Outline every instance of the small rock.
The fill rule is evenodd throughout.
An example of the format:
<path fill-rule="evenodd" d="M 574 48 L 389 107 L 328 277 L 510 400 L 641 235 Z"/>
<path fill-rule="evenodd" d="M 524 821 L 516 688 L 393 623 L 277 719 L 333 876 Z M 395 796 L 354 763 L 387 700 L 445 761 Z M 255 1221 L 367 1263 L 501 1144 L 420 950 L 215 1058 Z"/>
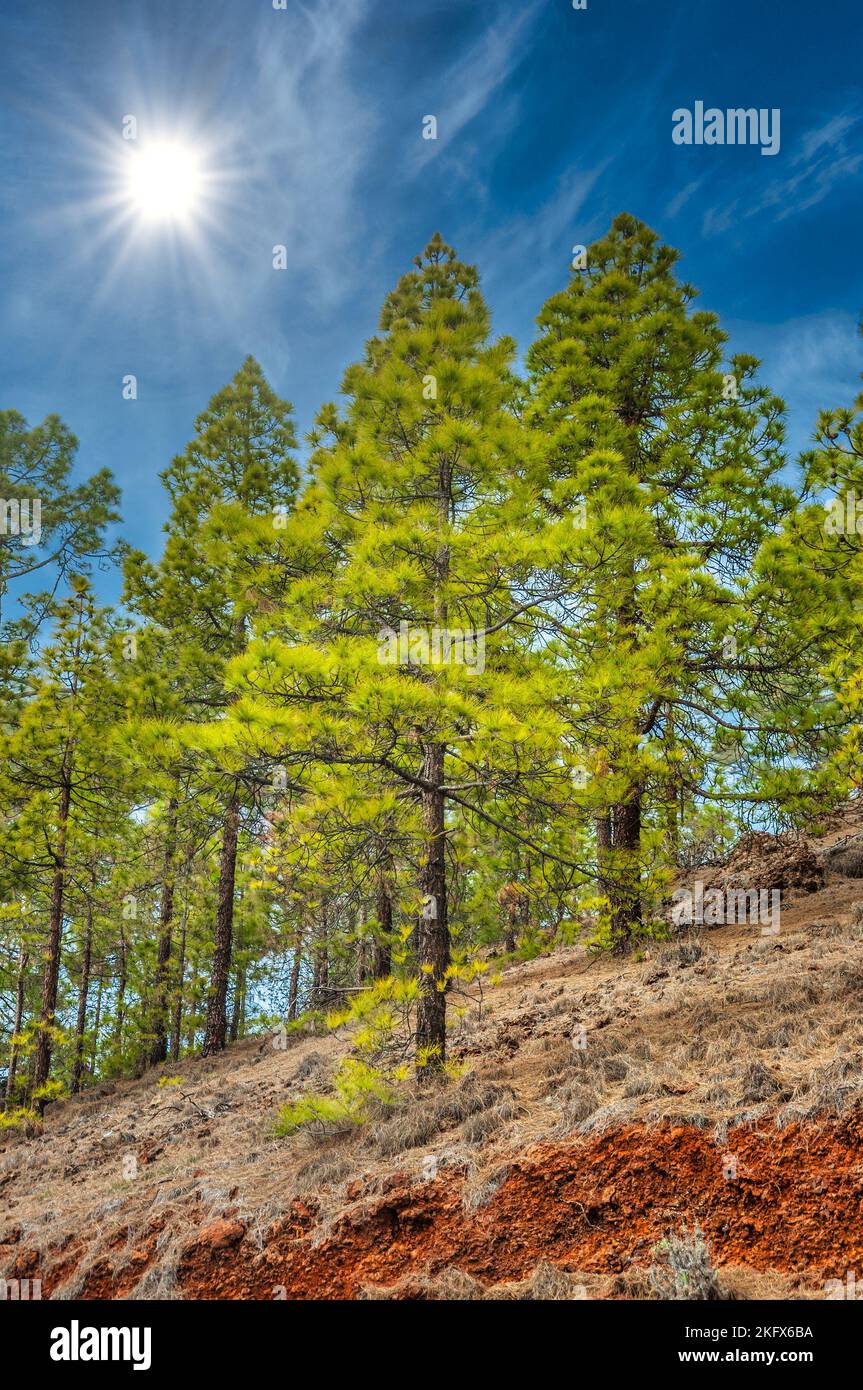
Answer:
<path fill-rule="evenodd" d="M 381 1186 L 381 1191 L 387 1193 L 397 1189 L 404 1188 L 410 1185 L 411 1180 L 409 1175 L 404 1172 L 396 1172 L 383 1179 Z"/>
<path fill-rule="evenodd" d="M 237 1221 L 229 1221 L 219 1218 L 202 1229 L 197 1240 L 197 1244 L 214 1250 L 227 1249 L 237 1244 L 244 1238 L 246 1231 L 244 1225 Z"/>

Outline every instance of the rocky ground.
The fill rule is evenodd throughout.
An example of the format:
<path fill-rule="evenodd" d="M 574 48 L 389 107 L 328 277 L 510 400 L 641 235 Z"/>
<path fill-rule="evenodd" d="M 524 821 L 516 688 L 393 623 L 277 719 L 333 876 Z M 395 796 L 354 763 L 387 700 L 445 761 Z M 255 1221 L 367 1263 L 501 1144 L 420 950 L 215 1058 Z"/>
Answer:
<path fill-rule="evenodd" d="M 576 946 L 492 972 L 455 1029 L 453 1052 L 466 1064 L 462 1079 L 427 1095 L 410 1091 L 355 1132 L 326 1139 L 272 1137 L 275 1111 L 309 1087 L 322 1088 L 350 1041 L 340 1034 L 249 1039 L 216 1059 L 189 1059 L 168 1070 L 175 1084 L 160 1085 L 155 1071 L 136 1082 L 110 1083 L 50 1107 L 43 1135 L 0 1132 L 0 1275 L 41 1280 L 43 1298 L 617 1298 L 658 1296 L 668 1238 L 700 1226 L 717 1272 L 713 1292 L 734 1298 L 825 1297 L 825 1282 L 863 1268 L 863 846 L 858 813 L 847 813 L 824 838 L 806 840 L 749 839 L 723 868 L 695 875 L 708 884 L 767 883 L 783 888 L 781 929 L 772 935 L 751 924 L 688 928 L 623 962 L 593 956 Z"/>

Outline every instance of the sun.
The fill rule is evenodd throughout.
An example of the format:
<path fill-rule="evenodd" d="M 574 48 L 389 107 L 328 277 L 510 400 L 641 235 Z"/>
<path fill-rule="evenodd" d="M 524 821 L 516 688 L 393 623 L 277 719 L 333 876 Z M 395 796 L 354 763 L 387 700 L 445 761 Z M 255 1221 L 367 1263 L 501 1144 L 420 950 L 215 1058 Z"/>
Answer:
<path fill-rule="evenodd" d="M 145 220 L 154 222 L 185 223 L 193 215 L 200 201 L 203 179 L 202 162 L 194 147 L 178 141 L 160 140 L 130 150 L 126 176 L 126 191 L 132 207 Z"/>

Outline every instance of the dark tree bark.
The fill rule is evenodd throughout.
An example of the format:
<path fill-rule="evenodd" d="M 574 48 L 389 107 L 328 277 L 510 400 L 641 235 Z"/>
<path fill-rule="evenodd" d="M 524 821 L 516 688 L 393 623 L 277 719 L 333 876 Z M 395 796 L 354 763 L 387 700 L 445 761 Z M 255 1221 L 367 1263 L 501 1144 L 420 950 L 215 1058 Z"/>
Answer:
<path fill-rule="evenodd" d="M 313 958 L 312 1007 L 318 1009 L 325 1008 L 330 1000 L 329 983 L 329 957 L 328 946 L 329 924 L 329 903 L 325 900 L 322 905 L 321 921 L 318 938 L 314 945 Z"/>
<path fill-rule="evenodd" d="M 605 897 L 611 898 L 612 886 L 610 879 L 610 862 L 613 842 L 612 815 L 610 808 L 601 813 L 595 820 L 597 854 L 598 880 L 598 886 Z"/>
<path fill-rule="evenodd" d="M 176 997 L 174 1006 L 171 1033 L 170 1052 L 172 1061 L 179 1061 L 181 1041 L 186 945 L 186 931 L 189 907 L 185 907 L 181 924 L 180 943 L 177 962 L 176 987 Z"/>
<path fill-rule="evenodd" d="M 616 805 L 596 818 L 598 887 L 609 904 L 612 950 L 619 954 L 625 952 L 641 924 L 641 866 L 640 843 L 641 821 L 641 792 L 637 789 L 628 801 Z"/>
<path fill-rule="evenodd" d="M 238 969 L 235 983 L 231 1021 L 229 1033 L 229 1039 L 232 1043 L 238 1041 L 244 1026 L 245 1016 L 246 978 L 245 968 Z"/>
<path fill-rule="evenodd" d="M 392 899 L 386 876 L 382 871 L 379 878 L 376 900 L 376 913 L 379 929 L 374 936 L 371 971 L 373 979 L 377 980 L 387 977 L 391 972 L 391 955 L 390 934 L 392 930 Z"/>
<path fill-rule="evenodd" d="M 302 939 L 299 932 L 295 942 L 289 988 L 289 998 L 287 1016 L 289 1022 L 295 1021 L 299 1012 L 299 983 L 302 960 Z"/>
<path fill-rule="evenodd" d="M 370 944 L 365 932 L 365 914 L 363 906 L 359 904 L 356 909 L 354 920 L 354 939 L 356 944 L 355 965 L 356 985 L 361 986 L 371 977 L 371 953 Z"/>
<path fill-rule="evenodd" d="M 118 976 L 116 1007 L 116 1014 L 114 1028 L 114 1050 L 118 1056 L 122 1054 L 124 1025 L 125 1021 L 125 998 L 127 979 L 127 946 L 124 927 L 121 920 L 119 931 Z"/>
<path fill-rule="evenodd" d="M 220 860 L 220 874 L 210 992 L 202 1055 L 206 1056 L 225 1049 L 227 1034 L 227 999 L 232 952 L 234 895 L 237 851 L 239 836 L 240 802 L 238 786 L 232 793 L 226 811 Z"/>
<path fill-rule="evenodd" d="M 683 788 L 679 773 L 674 770 L 675 764 L 671 763 L 671 770 L 666 785 L 664 814 L 665 830 L 670 861 L 673 866 L 678 866 L 680 855 L 681 803 Z M 673 704 L 667 703 L 664 708 L 665 714 L 665 741 L 668 749 L 673 750 L 677 747 L 675 709 Z"/>
<path fill-rule="evenodd" d="M 18 1048 L 14 1039 L 20 1034 L 23 1023 L 25 999 L 26 972 L 29 958 L 26 946 L 22 939 L 19 950 L 18 969 L 16 983 L 16 1000 L 8 1067 L 6 1094 L 6 1107 L 11 1108 L 15 1085 L 18 1059 Z"/>
<path fill-rule="evenodd" d="M 532 869 L 530 856 L 526 855 L 523 882 L 523 892 L 521 896 L 519 906 L 518 929 L 522 939 L 526 937 L 530 927 L 531 915 L 531 901 L 530 886 Z"/>
<path fill-rule="evenodd" d="M 498 896 L 505 922 L 504 951 L 509 954 L 515 952 L 520 936 L 524 937 L 530 926 L 531 905 L 529 888 L 531 869 L 531 858 L 527 855 L 523 871 L 520 852 L 516 850 L 511 864 L 513 876 L 512 880 L 503 886 Z"/>
<path fill-rule="evenodd" d="M 419 991 L 417 1009 L 417 1078 L 423 1082 L 441 1070 L 446 1058 L 446 972 L 450 962 L 446 867 L 445 798 L 442 789 L 444 776 L 445 746 L 439 742 L 426 745 L 422 777 L 427 786 L 420 792 L 425 843 L 420 885 L 423 899 L 417 927 L 418 978 Z"/>
<path fill-rule="evenodd" d="M 176 845 L 177 801 L 172 797 L 167 807 L 166 836 L 163 869 L 163 878 L 158 935 L 156 972 L 154 981 L 152 1026 L 153 1038 L 147 1061 L 147 1066 L 158 1067 L 167 1059 L 168 1037 L 168 1014 L 167 999 L 175 896 L 174 859 Z"/>
<path fill-rule="evenodd" d="M 621 953 L 626 950 L 632 937 L 641 925 L 641 866 L 640 843 L 641 821 L 641 794 L 637 791 L 630 800 L 615 807 L 614 820 L 614 840 L 615 880 L 612 898 L 612 942 L 614 952 Z"/>
<path fill-rule="evenodd" d="M 626 801 L 615 805 L 613 813 L 614 870 L 615 879 L 611 918 L 612 948 L 616 954 L 624 954 L 641 924 L 641 862 L 640 845 L 641 823 L 641 788 L 636 786 Z M 628 636 L 636 648 L 640 643 L 641 616 L 638 599 L 636 575 L 631 568 L 627 594 L 618 611 L 619 632 Z M 640 724 L 639 734 L 649 733 L 659 708 L 658 704 Z M 637 424 L 638 420 L 627 418 L 627 408 L 623 413 L 626 424 Z"/>
<path fill-rule="evenodd" d="M 85 1070 L 83 1055 L 91 965 L 93 912 L 92 901 L 88 901 L 86 930 L 83 944 L 75 1038 L 75 1052 L 70 1085 L 71 1094 L 78 1094 L 81 1090 Z"/>
<path fill-rule="evenodd" d="M 199 1033 L 197 1022 L 201 1009 L 202 996 L 201 953 L 193 941 L 191 950 L 189 954 L 189 982 L 190 986 L 186 1022 L 186 1049 L 191 1052 L 197 1048 Z M 200 1042 L 204 1042 L 202 1033 Z M 206 991 L 204 997 L 208 997 Z"/>
<path fill-rule="evenodd" d="M 50 905 L 48 938 L 43 979 L 39 1025 L 33 1080 L 34 1091 L 42 1088 L 49 1079 L 52 1051 L 51 1029 L 54 1025 L 58 991 L 66 872 L 66 852 L 69 812 L 71 800 L 71 753 L 67 748 L 61 767 L 57 838 L 54 850 L 54 870 Z M 45 1106 L 44 1097 L 37 1101 L 38 1114 L 43 1115 Z"/>
<path fill-rule="evenodd" d="M 450 963 L 446 861 L 445 798 L 443 788 L 445 781 L 446 744 L 438 740 L 428 740 L 423 749 L 422 787 L 420 798 L 425 843 L 420 888 L 423 899 L 416 932 L 418 976 L 416 1075 L 420 1083 L 429 1080 L 443 1068 L 446 1058 L 446 972 Z M 441 458 L 438 467 L 436 504 L 439 540 L 434 557 L 434 616 L 436 625 L 442 630 L 448 626 L 448 612 L 445 592 L 450 570 L 450 551 L 446 540 L 452 508 L 452 463 Z"/>
<path fill-rule="evenodd" d="M 95 1079 L 96 1060 L 99 1049 L 99 1035 L 101 1023 L 104 981 L 104 960 L 99 968 L 97 987 L 96 1004 L 94 1016 L 94 1047 L 88 1068 L 91 1081 Z"/>

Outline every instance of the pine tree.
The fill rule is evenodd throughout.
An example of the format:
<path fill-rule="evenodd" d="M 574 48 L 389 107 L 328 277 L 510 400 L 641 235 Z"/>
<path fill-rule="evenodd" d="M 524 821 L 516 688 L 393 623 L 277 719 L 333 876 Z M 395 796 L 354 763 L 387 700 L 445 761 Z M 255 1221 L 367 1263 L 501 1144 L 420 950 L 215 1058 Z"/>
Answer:
<path fill-rule="evenodd" d="M 52 605 L 55 631 L 30 682 L 29 697 L 18 722 L 2 741 L 2 795 L 7 814 L 3 856 L 19 880 L 45 908 L 48 928 L 43 943 L 44 962 L 31 1093 L 41 1109 L 48 1091 L 54 1042 L 58 1034 L 57 1015 L 64 925 L 67 921 L 70 884 L 78 866 L 85 862 L 87 839 L 99 817 L 99 808 L 127 781 L 111 750 L 108 734 L 116 702 L 107 643 L 110 633 L 110 615 L 97 607 L 87 579 L 72 575 L 70 597 Z"/>
<path fill-rule="evenodd" d="M 575 678 L 572 700 L 573 735 L 583 746 L 591 775 L 581 802 L 595 817 L 596 856 L 612 944 L 620 948 L 641 928 L 644 867 L 656 851 L 658 820 L 676 822 L 678 796 L 723 795 L 710 770 L 723 737 L 738 739 L 746 672 L 740 659 L 749 625 L 742 591 L 754 557 L 765 537 L 794 509 L 793 493 L 779 481 L 784 433 L 782 401 L 756 382 L 757 360 L 741 354 L 724 364 L 725 337 L 714 314 L 690 309 L 696 291 L 675 277 L 677 254 L 639 221 L 623 213 L 587 254 L 587 267 L 545 305 L 539 317 L 540 334 L 528 355 L 531 384 L 530 418 L 542 441 L 537 485 L 549 520 L 573 519 L 572 540 L 556 559 L 569 596 L 549 613 Z"/>
<path fill-rule="evenodd" d="M 754 563 L 748 597 L 753 626 L 758 626 L 757 662 L 749 670 L 747 680 L 753 707 L 770 709 L 772 722 L 782 733 L 754 746 L 748 778 L 754 794 L 770 797 L 791 825 L 809 825 L 819 812 L 830 810 L 860 788 L 861 712 L 861 615 L 863 594 L 863 392 L 850 407 L 824 409 L 817 419 L 813 447 L 802 454 L 803 500 L 779 532 L 765 540 Z"/>
<path fill-rule="evenodd" d="M 102 470 L 82 484 L 72 484 L 71 475 L 78 445 L 75 437 L 56 415 L 48 415 L 41 425 L 30 427 L 18 411 L 0 411 L 0 634 L 31 641 L 48 611 L 48 596 L 28 606 L 17 618 L 5 608 L 8 592 L 38 572 L 51 574 L 54 592 L 73 569 L 82 570 L 87 559 L 105 554 L 104 528 L 117 520 L 118 490 L 108 470 Z M 13 654 L 7 651 L 3 661 L 9 661 Z"/>
<path fill-rule="evenodd" d="M 126 566 L 126 597 L 132 611 L 155 629 L 174 659 L 177 675 L 167 717 L 173 718 L 178 699 L 187 723 L 220 717 L 231 701 L 223 683 L 226 664 L 245 649 L 248 619 L 257 602 L 253 587 L 236 576 L 250 573 L 254 560 L 241 552 L 247 519 L 264 519 L 272 530 L 282 512 L 292 506 L 300 477 L 291 452 L 296 444 L 289 406 L 272 391 L 254 359 L 248 358 L 230 384 L 219 391 L 196 421 L 194 439 L 161 476 L 173 504 L 161 565 L 154 567 L 140 554 L 131 555 Z M 243 764 L 227 766 L 218 756 L 218 735 L 211 740 L 211 755 L 184 763 L 173 746 L 168 751 L 184 774 L 208 779 L 221 807 L 214 830 L 218 843 L 218 887 L 208 1019 L 202 1050 L 207 1053 L 223 1049 L 228 1031 L 227 1002 L 231 968 L 236 867 L 244 807 L 254 796 L 254 778 L 246 777 Z M 162 954 L 168 946 L 170 864 L 166 861 L 167 874 L 163 891 Z M 158 1024 L 153 1059 L 162 1052 L 161 1005 L 157 1001 Z M 157 967 L 156 998 L 163 996 L 166 962 Z"/>
<path fill-rule="evenodd" d="M 369 340 L 364 361 L 349 368 L 342 383 L 347 409 L 323 408 L 313 439 L 311 482 L 283 539 L 285 563 L 296 575 L 280 611 L 258 623 L 259 639 L 234 669 L 244 693 L 235 710 L 235 736 L 278 758 L 281 749 L 304 766 L 329 767 L 347 812 L 381 828 L 407 820 L 417 866 L 414 899 L 417 982 L 416 1055 L 418 1076 L 426 1080 L 446 1061 L 446 995 L 453 979 L 447 858 L 459 816 L 494 824 L 494 793 L 498 780 L 523 787 L 535 761 L 554 762 L 554 729 L 543 680 L 520 640 L 519 622 L 528 603 L 514 593 L 532 520 L 521 476 L 526 439 L 515 410 L 519 386 L 511 370 L 515 347 L 509 339 L 491 342 L 488 312 L 474 271 L 436 236 L 384 303 L 378 336 Z M 388 865 L 381 855 L 381 879 L 386 884 Z"/>

